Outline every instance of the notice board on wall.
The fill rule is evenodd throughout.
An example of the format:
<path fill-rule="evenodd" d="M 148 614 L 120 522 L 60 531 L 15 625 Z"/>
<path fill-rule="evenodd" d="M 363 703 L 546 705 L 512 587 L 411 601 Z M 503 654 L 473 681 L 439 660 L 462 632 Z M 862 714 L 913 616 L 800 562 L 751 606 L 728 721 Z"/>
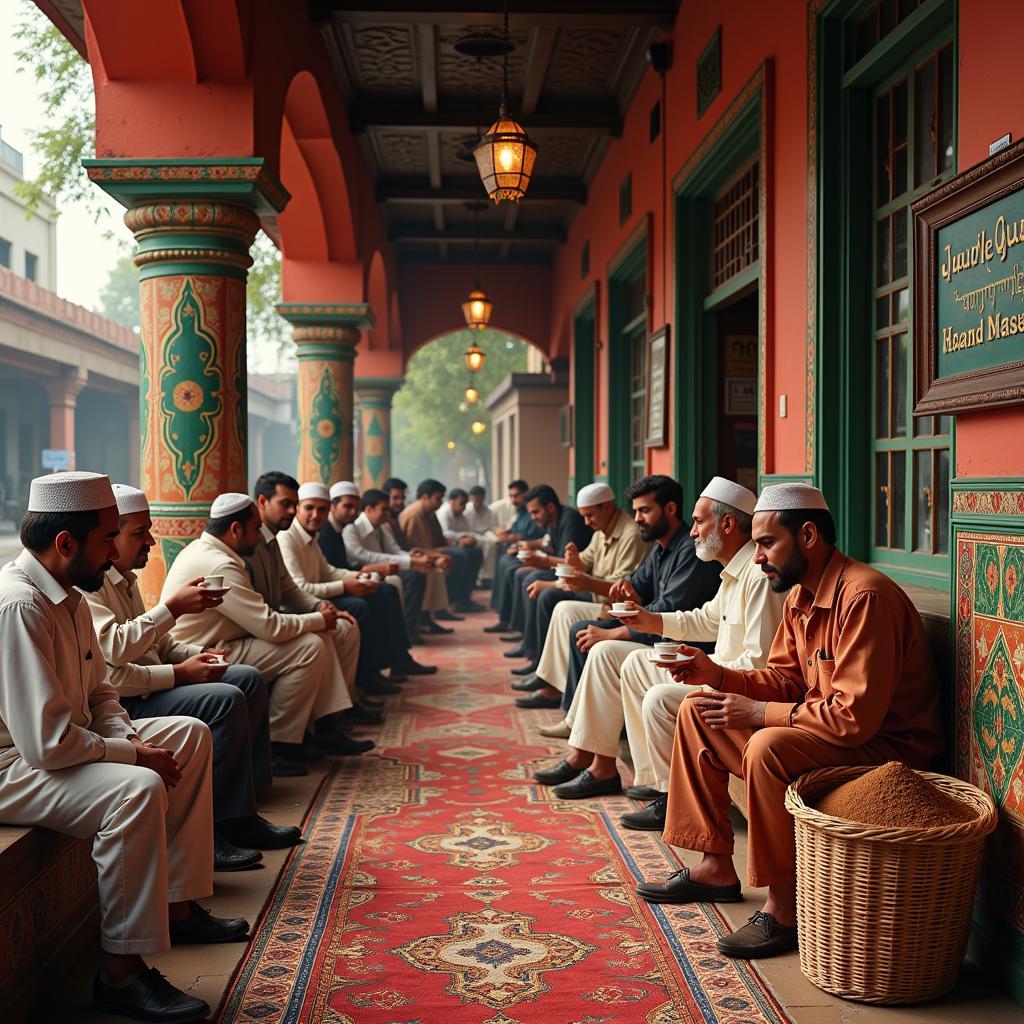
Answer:
<path fill-rule="evenodd" d="M 1021 141 L 939 187 L 913 205 L 915 250 L 914 278 L 915 415 L 954 412 L 1024 402 L 1024 145 Z"/>

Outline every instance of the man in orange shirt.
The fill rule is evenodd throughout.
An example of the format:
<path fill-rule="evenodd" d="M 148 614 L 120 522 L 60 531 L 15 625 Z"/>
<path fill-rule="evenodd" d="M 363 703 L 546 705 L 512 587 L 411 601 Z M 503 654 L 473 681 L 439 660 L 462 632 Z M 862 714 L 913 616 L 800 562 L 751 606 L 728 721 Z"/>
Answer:
<path fill-rule="evenodd" d="M 903 590 L 887 577 L 837 550 L 834 522 L 820 491 L 803 483 L 767 486 L 759 498 L 753 519 L 754 558 L 779 592 L 791 589 L 765 669 L 749 670 L 722 669 L 696 648 L 679 647 L 693 659 L 672 671 L 678 681 L 709 684 L 717 693 L 695 692 L 680 707 L 673 753 L 664 839 L 671 845 L 704 852 L 700 864 L 673 873 L 665 883 L 642 883 L 636 891 L 650 902 L 738 902 L 741 898 L 739 880 L 732 862 L 733 836 L 728 817 L 728 774 L 743 778 L 747 789 L 749 830 L 748 873 L 751 885 L 769 887 L 768 901 L 740 930 L 717 941 L 721 954 L 753 959 L 796 948 L 794 827 L 783 801 L 787 785 L 811 769 L 841 765 L 877 765 L 894 759 L 923 770 L 943 747 L 938 691 L 920 616 Z"/>

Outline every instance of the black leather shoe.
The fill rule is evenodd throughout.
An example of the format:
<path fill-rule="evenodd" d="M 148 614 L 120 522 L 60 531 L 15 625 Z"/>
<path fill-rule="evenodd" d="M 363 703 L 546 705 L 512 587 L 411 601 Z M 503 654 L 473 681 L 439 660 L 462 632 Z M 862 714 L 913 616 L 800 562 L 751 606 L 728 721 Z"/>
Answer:
<path fill-rule="evenodd" d="M 447 610 L 440 610 L 432 613 L 435 620 L 444 621 L 464 621 L 463 617 Z"/>
<path fill-rule="evenodd" d="M 503 656 L 506 658 L 519 658 L 528 657 L 528 652 L 521 646 L 503 652 Z"/>
<path fill-rule="evenodd" d="M 691 881 L 689 868 L 684 867 L 670 875 L 666 883 L 640 883 L 635 890 L 640 897 L 650 902 L 678 904 L 696 902 L 712 902 L 721 903 L 742 901 L 741 887 L 739 882 L 728 885 L 709 885 Z"/>
<path fill-rule="evenodd" d="M 380 708 L 367 708 L 358 706 L 354 706 L 341 713 L 341 720 L 347 725 L 366 725 L 379 724 L 382 720 L 383 716 Z"/>
<path fill-rule="evenodd" d="M 189 901 L 189 916 L 181 921 L 172 921 L 168 924 L 172 944 L 212 944 L 244 940 L 248 938 L 249 924 L 245 919 L 230 919 L 214 917 L 210 912 L 194 901 Z"/>
<path fill-rule="evenodd" d="M 523 679 L 515 680 L 511 682 L 511 689 L 521 692 L 533 692 L 541 689 L 547 686 L 546 682 L 534 673 Z"/>
<path fill-rule="evenodd" d="M 274 825 L 258 814 L 250 817 L 237 819 L 221 824 L 218 828 L 232 840 L 235 844 L 252 848 L 257 851 L 261 850 L 282 849 L 296 845 L 303 840 L 299 827 L 289 825 L 281 826 Z"/>
<path fill-rule="evenodd" d="M 383 680 L 379 682 L 375 681 L 366 683 L 361 685 L 360 689 L 365 693 L 372 696 L 391 696 L 401 693 L 401 686 Z"/>
<path fill-rule="evenodd" d="M 564 758 L 554 766 L 534 772 L 533 779 L 540 784 L 548 786 L 555 786 L 573 780 L 581 773 L 581 769 L 570 765 Z"/>
<path fill-rule="evenodd" d="M 342 733 L 316 734 L 310 742 L 314 750 L 324 754 L 335 756 L 344 756 L 359 755 L 374 749 L 375 743 L 370 740 L 359 740 Z"/>
<path fill-rule="evenodd" d="M 561 698 L 550 698 L 545 696 L 539 692 L 535 692 L 529 697 L 521 698 L 517 698 L 515 702 L 517 707 L 531 709 L 554 709 L 561 707 Z"/>
<path fill-rule="evenodd" d="M 635 800 L 652 801 L 662 795 L 658 790 L 648 786 L 638 786 L 634 785 L 627 788 L 625 792 L 626 796 Z"/>
<path fill-rule="evenodd" d="M 621 793 L 621 780 L 618 774 L 606 779 L 597 779 L 587 770 L 583 770 L 573 780 L 565 782 L 555 787 L 552 791 L 559 799 L 582 799 L 605 795 L 615 795 Z"/>
<path fill-rule="evenodd" d="M 510 631 L 510 627 L 506 623 L 499 621 L 493 625 L 483 628 L 483 632 L 490 634 L 507 633 Z"/>
<path fill-rule="evenodd" d="M 619 820 L 624 827 L 633 830 L 663 832 L 666 819 L 667 801 L 667 794 L 660 794 L 641 810 L 622 815 Z"/>
<path fill-rule="evenodd" d="M 214 839 L 214 871 L 229 872 L 248 870 L 258 867 L 263 858 L 259 850 L 243 842 L 235 842 L 226 834 L 223 825 L 219 825 L 215 828 Z"/>
<path fill-rule="evenodd" d="M 428 635 L 442 635 L 455 633 L 452 628 L 445 627 L 436 622 L 430 622 L 430 623 L 422 627 L 421 633 Z"/>
<path fill-rule="evenodd" d="M 798 945 L 797 928 L 780 925 L 773 915 L 757 910 L 748 920 L 748 924 L 733 933 L 718 939 L 716 945 L 719 952 L 733 958 L 748 959 L 761 958 L 776 955 L 797 949 Z"/>
<path fill-rule="evenodd" d="M 511 671 L 513 675 L 522 676 L 530 676 L 534 675 L 539 667 L 539 662 L 533 661 L 528 664 L 512 670 Z"/>
<path fill-rule="evenodd" d="M 488 610 L 486 606 L 470 600 L 471 601 L 457 602 L 452 606 L 455 612 L 462 614 L 473 614 L 483 612 Z"/>
<path fill-rule="evenodd" d="M 438 670 L 437 665 L 427 665 L 410 658 L 408 661 L 404 662 L 399 666 L 399 670 L 402 675 L 411 676 L 424 676 L 436 674 Z"/>
<path fill-rule="evenodd" d="M 512 630 L 508 635 L 504 635 L 499 638 L 501 643 L 520 643 L 522 639 L 522 633 L 516 630 Z"/>
<path fill-rule="evenodd" d="M 359 691 L 358 698 L 359 705 L 370 710 L 378 710 L 383 708 L 387 702 L 382 698 L 374 698 Z"/>
<path fill-rule="evenodd" d="M 206 1019 L 210 1013 L 210 1007 L 205 1001 L 191 996 L 173 986 L 155 967 L 145 970 L 127 986 L 114 986 L 108 984 L 97 974 L 93 982 L 93 1004 L 98 1011 L 132 1018 L 142 1021 L 171 1024 L 183 1024 Z"/>
<path fill-rule="evenodd" d="M 271 770 L 274 777 L 282 778 L 307 776 L 309 772 L 308 768 L 305 764 L 283 758 L 276 755 L 272 757 Z"/>

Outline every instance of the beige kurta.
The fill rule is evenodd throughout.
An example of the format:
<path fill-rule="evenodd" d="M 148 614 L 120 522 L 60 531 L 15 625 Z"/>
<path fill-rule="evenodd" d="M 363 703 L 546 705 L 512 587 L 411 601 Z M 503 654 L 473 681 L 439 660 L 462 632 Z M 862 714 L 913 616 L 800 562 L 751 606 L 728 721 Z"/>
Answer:
<path fill-rule="evenodd" d="M 164 604 L 159 604 L 146 611 L 134 573 L 121 574 L 115 566 L 106 573 L 101 590 L 86 595 L 102 653 L 108 666 L 110 681 L 122 696 L 145 696 L 151 693 L 173 688 L 175 683 L 174 666 L 202 652 L 202 645 L 177 642 L 169 633 L 176 620 Z"/>
<path fill-rule="evenodd" d="M 276 539 L 287 571 L 299 589 L 319 599 L 327 599 L 345 594 L 345 580 L 358 576 L 356 572 L 331 566 L 324 555 L 316 534 L 310 535 L 296 518 L 289 529 L 278 533 Z"/>
<path fill-rule="evenodd" d="M 619 510 L 610 535 L 603 530 L 595 530 L 588 544 L 579 554 L 588 575 L 603 581 L 615 581 L 631 575 L 650 551 L 651 544 L 642 540 L 639 528 L 633 519 L 623 510 Z M 593 600 L 604 601 L 603 597 L 592 595 Z"/>
<path fill-rule="evenodd" d="M 181 643 L 225 648 L 231 664 L 248 664 L 260 671 L 270 690 L 269 720 L 272 741 L 284 743 L 301 743 L 309 722 L 352 706 L 349 690 L 339 657 L 344 655 L 354 668 L 358 652 L 358 629 L 347 622 L 338 622 L 338 631 L 325 632 L 326 622 L 318 610 L 298 614 L 277 612 L 254 587 L 244 560 L 220 540 L 205 532 L 184 548 L 170 568 L 162 595 L 170 594 L 197 576 L 222 575 L 229 590 L 220 606 L 179 618 L 171 633 Z M 303 600 L 318 604 L 316 599 L 294 588 Z M 346 645 L 338 651 L 336 636 Z"/>
<path fill-rule="evenodd" d="M 207 897 L 212 891 L 213 837 L 210 730 L 192 718 L 163 717 L 132 724 L 107 679 L 107 670 L 86 602 L 77 590 L 66 591 L 30 552 L 25 551 L 0 571 L 0 799 L 0 823 L 28 826 L 38 825 L 92 841 L 92 855 L 98 871 L 102 948 L 111 953 L 152 953 L 168 948 L 167 903 Z M 168 790 L 154 772 L 137 767 L 132 736 L 172 750 L 183 775 L 177 786 Z"/>

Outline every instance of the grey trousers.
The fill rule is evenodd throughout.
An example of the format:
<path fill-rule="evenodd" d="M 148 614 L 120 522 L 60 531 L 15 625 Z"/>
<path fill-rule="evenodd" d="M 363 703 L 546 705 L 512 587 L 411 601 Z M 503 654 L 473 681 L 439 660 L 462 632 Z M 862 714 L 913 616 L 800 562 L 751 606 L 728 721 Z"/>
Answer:
<path fill-rule="evenodd" d="M 134 721 L 166 716 L 185 716 L 198 719 L 209 727 L 213 742 L 212 771 L 214 821 L 221 822 L 251 816 L 257 813 L 255 790 L 268 788 L 272 782 L 267 688 L 259 672 L 246 664 L 228 667 L 220 682 L 186 685 L 153 693 L 148 696 L 124 697 L 121 702 Z"/>

